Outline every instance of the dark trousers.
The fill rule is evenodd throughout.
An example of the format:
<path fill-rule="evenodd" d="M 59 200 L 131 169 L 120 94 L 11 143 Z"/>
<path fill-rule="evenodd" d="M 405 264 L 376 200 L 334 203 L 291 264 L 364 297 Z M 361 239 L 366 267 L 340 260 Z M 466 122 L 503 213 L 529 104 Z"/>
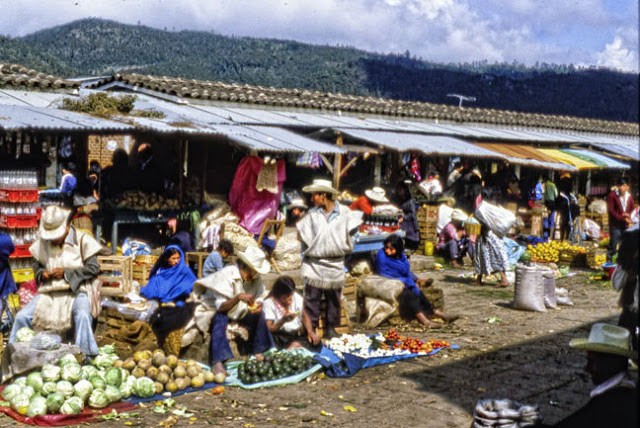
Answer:
<path fill-rule="evenodd" d="M 612 257 L 617 253 L 618 249 L 618 245 L 624 231 L 620 228 L 610 225 L 609 230 L 609 238 L 610 238 L 607 255 L 607 260 L 612 262 Z"/>
<path fill-rule="evenodd" d="M 318 326 L 320 315 L 320 304 L 323 295 L 325 297 L 326 305 L 326 309 L 325 330 L 329 328 L 334 328 L 340 325 L 341 297 L 342 289 L 323 289 L 305 284 L 304 293 L 304 309 L 310 318 L 312 325 L 315 330 Z"/>
<path fill-rule="evenodd" d="M 263 312 L 255 313 L 250 312 L 237 322 L 247 328 L 249 332 L 249 340 L 252 354 L 262 353 L 274 347 L 275 344 L 266 324 Z M 212 366 L 218 362 L 223 362 L 234 357 L 226 335 L 226 332 L 229 320 L 226 314 L 218 312 L 213 318 L 211 324 L 210 363 Z"/>

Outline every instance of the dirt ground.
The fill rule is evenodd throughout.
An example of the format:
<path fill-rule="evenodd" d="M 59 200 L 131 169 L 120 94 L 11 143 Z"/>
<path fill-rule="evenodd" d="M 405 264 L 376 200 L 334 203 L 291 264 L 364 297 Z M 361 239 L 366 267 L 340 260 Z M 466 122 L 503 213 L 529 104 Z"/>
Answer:
<path fill-rule="evenodd" d="M 459 350 L 446 350 L 435 355 L 362 370 L 353 377 L 336 379 L 318 375 L 296 385 L 259 390 L 244 390 L 228 386 L 222 395 L 213 395 L 208 391 L 176 397 L 177 406 L 185 406 L 192 417 L 154 413 L 152 403 L 116 420 L 100 422 L 99 426 L 109 427 L 134 426 L 183 426 L 268 427 L 272 426 L 427 427 L 470 427 L 474 405 L 482 398 L 509 398 L 528 404 L 538 404 L 546 423 L 554 423 L 585 403 L 591 388 L 590 378 L 583 372 L 585 354 L 569 348 L 568 343 L 572 337 L 587 337 L 591 323 L 598 321 L 617 322 L 617 293 L 604 281 L 589 281 L 589 271 L 575 271 L 577 275 L 557 280 L 557 286 L 568 288 L 573 305 L 541 313 L 520 311 L 509 308 L 514 286 L 504 289 L 469 285 L 468 280 L 458 277 L 463 271 L 445 270 L 428 273 L 444 291 L 446 311 L 462 316 L 456 323 L 441 330 L 424 332 L 414 324 L 402 334 L 425 339 L 444 339 L 460 346 Z M 0 427 L 13 427 L 17 423 L 6 416 L 0 416 Z M 378 331 L 384 332 L 388 327 L 383 325 Z"/>

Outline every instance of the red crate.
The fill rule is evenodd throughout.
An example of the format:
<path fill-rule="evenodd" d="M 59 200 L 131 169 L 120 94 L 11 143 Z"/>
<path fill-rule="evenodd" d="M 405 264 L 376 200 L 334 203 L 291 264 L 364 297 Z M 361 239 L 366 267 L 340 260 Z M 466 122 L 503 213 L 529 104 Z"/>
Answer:
<path fill-rule="evenodd" d="M 0 189 L 0 201 L 5 202 L 17 203 L 22 202 L 37 202 L 39 199 L 38 189 L 28 190 L 18 190 Z"/>
<path fill-rule="evenodd" d="M 14 252 L 10 254 L 10 258 L 22 258 L 31 257 L 31 252 L 30 254 L 29 248 L 31 244 L 24 244 L 20 245 L 16 245 L 15 248 Z"/>
<path fill-rule="evenodd" d="M 34 215 L 0 215 L 0 227 L 12 229 L 17 228 L 34 228 L 38 226 L 38 214 Z"/>

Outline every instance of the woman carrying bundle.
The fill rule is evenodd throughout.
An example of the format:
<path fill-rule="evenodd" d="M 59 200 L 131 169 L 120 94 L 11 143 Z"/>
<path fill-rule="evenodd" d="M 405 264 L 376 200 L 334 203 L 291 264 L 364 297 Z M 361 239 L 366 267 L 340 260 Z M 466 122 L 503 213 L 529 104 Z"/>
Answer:
<path fill-rule="evenodd" d="M 439 318 L 448 323 L 454 322 L 459 317 L 454 315 L 448 315 L 437 309 L 433 309 L 433 306 L 420 289 L 419 286 L 429 286 L 433 283 L 431 279 L 419 279 L 410 269 L 410 263 L 404 253 L 404 245 L 401 237 L 393 233 L 385 239 L 383 248 L 377 253 L 376 264 L 378 272 L 381 276 L 402 281 L 405 286 L 398 297 L 399 313 L 402 319 L 409 321 L 416 319 L 427 328 L 440 328 L 442 324 L 432 321 L 432 318 Z"/>
<path fill-rule="evenodd" d="M 194 304 L 186 301 L 192 291 L 196 276 L 186 264 L 182 250 L 176 245 L 169 245 L 151 269 L 148 284 L 140 289 L 140 294 L 148 300 L 157 300 L 160 306 L 149 322 L 157 338 L 158 346 L 170 354 L 179 355 L 181 346 L 182 329 L 192 317 Z"/>

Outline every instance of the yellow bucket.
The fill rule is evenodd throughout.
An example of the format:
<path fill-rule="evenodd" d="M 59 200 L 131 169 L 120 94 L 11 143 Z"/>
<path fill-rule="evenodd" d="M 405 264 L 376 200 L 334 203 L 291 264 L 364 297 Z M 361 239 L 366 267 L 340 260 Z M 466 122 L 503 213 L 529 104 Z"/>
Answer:
<path fill-rule="evenodd" d="M 424 252 L 426 256 L 432 256 L 434 252 L 434 243 L 430 241 L 426 241 L 424 245 Z"/>

